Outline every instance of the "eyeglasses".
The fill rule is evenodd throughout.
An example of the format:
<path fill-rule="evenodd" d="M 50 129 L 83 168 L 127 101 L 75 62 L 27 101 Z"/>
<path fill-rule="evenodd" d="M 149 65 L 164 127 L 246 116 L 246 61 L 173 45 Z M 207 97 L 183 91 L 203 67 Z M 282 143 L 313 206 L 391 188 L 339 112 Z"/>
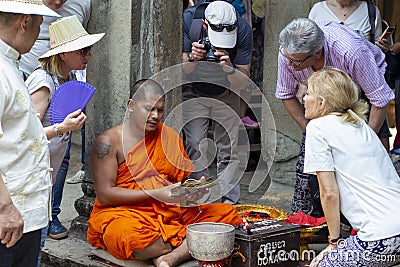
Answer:
<path fill-rule="evenodd" d="M 283 51 L 283 48 L 279 48 L 281 49 L 279 50 L 282 55 L 288 60 L 289 60 L 291 64 L 297 67 L 298 67 L 307 60 L 313 56 L 313 54 L 308 55 L 307 57 L 302 60 L 294 60 L 291 58 L 285 55 Z"/>
<path fill-rule="evenodd" d="M 222 32 L 225 28 L 229 33 L 237 28 L 237 22 L 236 22 L 233 24 L 211 24 L 206 18 L 207 23 L 213 31 L 220 32 Z"/>
<path fill-rule="evenodd" d="M 90 52 L 92 47 L 90 46 L 83 48 L 77 51 L 82 57 L 84 57 Z"/>

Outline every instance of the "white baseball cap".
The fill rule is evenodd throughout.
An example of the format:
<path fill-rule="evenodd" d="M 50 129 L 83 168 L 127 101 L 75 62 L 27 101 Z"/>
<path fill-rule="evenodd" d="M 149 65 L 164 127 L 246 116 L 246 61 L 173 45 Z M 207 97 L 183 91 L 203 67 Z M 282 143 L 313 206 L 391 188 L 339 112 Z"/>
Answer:
<path fill-rule="evenodd" d="M 213 46 L 220 48 L 231 48 L 235 47 L 237 39 L 237 18 L 235 8 L 230 4 L 224 1 L 214 1 L 209 4 L 205 10 L 205 22 L 208 27 L 208 36 L 210 41 Z"/>
<path fill-rule="evenodd" d="M 61 16 L 43 4 L 42 0 L 0 0 L 0 12 L 15 13 L 19 14 L 36 15 L 46 16 L 53 17 L 61 17 Z"/>

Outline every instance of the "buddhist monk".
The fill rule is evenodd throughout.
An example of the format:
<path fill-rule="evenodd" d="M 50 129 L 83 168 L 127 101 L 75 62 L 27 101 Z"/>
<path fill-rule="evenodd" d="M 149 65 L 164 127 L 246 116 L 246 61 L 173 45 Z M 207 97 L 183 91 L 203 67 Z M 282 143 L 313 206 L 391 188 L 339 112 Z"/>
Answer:
<path fill-rule="evenodd" d="M 106 250 L 115 257 L 121 259 L 153 260 L 154 264 L 159 267 L 171 267 L 191 258 L 185 238 L 187 224 L 202 222 L 218 222 L 239 225 L 241 220 L 234 207 L 228 204 L 207 204 L 190 207 L 183 207 L 178 204 L 185 200 L 195 201 L 204 195 L 204 190 L 175 198 L 171 192 L 172 188 L 179 186 L 180 182 L 190 174 L 194 167 L 184 150 L 182 141 L 176 132 L 161 122 L 164 111 L 165 101 L 163 88 L 153 80 L 142 80 L 137 82 L 132 86 L 129 99 L 127 103 L 127 118 L 124 123 L 111 128 L 96 138 L 92 152 L 92 171 L 97 197 L 89 220 L 88 241 L 92 246 Z"/>

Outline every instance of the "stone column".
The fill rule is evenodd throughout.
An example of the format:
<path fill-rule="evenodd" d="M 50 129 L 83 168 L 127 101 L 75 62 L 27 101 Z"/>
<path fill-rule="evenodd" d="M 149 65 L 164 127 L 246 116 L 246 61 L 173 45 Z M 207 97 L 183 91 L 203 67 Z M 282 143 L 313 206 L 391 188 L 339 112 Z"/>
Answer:
<path fill-rule="evenodd" d="M 265 43 L 264 52 L 264 84 L 263 93 L 268 102 L 273 114 L 273 118 L 268 117 L 268 115 L 263 108 L 263 120 L 274 120 L 276 127 L 276 135 L 277 141 L 275 155 L 271 169 L 269 173 L 272 182 L 293 185 L 295 178 L 295 163 L 299 152 L 302 135 L 301 130 L 286 111 L 281 101 L 275 98 L 275 93 L 277 77 L 277 62 L 279 43 L 279 33 L 289 22 L 295 18 L 308 16 L 310 7 L 315 0 L 266 0 Z M 263 140 L 267 140 L 268 129 L 265 127 L 266 123 L 261 124 L 262 130 Z M 268 148 L 265 143 L 261 150 L 265 161 L 268 156 Z"/>
<path fill-rule="evenodd" d="M 92 10 L 88 33 L 106 32 L 105 37 L 98 43 L 93 46 L 91 59 L 88 65 L 87 81 L 97 88 L 95 95 L 87 106 L 87 111 L 85 155 L 85 168 L 86 176 L 82 185 L 84 196 L 76 200 L 75 207 L 79 215 L 71 224 L 71 235 L 86 240 L 87 221 L 93 205 L 95 193 L 92 176 L 90 155 L 93 142 L 97 136 L 106 130 L 122 122 L 124 117 L 126 103 L 128 99 L 130 86 L 138 79 L 148 78 L 165 68 L 180 63 L 181 55 L 181 15 L 182 5 L 181 1 L 168 1 L 168 5 L 164 0 L 126 0 L 122 1 L 100 0 L 92 0 Z M 171 110 L 180 100 L 180 90 L 175 90 L 172 94 L 168 95 L 166 111 Z"/>

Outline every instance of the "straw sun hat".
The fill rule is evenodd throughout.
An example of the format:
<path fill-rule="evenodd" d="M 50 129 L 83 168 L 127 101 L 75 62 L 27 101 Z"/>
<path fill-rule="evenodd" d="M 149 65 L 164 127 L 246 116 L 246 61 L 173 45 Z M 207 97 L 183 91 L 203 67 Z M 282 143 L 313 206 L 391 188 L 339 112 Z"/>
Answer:
<path fill-rule="evenodd" d="M 61 16 L 43 4 L 42 0 L 0 0 L 0 12 L 15 13 L 20 14 L 37 15 L 55 17 L 61 17 Z"/>
<path fill-rule="evenodd" d="M 50 50 L 41 56 L 39 58 L 46 58 L 57 54 L 79 50 L 86 47 L 90 46 L 98 42 L 106 33 L 94 34 L 88 34 L 81 24 L 76 16 L 73 16 L 65 17 L 57 20 L 49 25 Z"/>

